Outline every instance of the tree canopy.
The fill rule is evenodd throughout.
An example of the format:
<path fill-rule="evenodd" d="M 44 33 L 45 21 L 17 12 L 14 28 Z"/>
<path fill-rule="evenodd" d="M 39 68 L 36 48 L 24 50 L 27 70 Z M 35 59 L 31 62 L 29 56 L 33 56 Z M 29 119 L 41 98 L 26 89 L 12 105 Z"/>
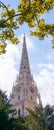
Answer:
<path fill-rule="evenodd" d="M 13 115 L 12 117 L 13 109 L 11 113 L 11 105 L 9 103 L 9 99 L 7 97 L 6 93 L 4 93 L 1 89 L 0 91 L 0 130 L 27 130 L 27 128 L 28 127 L 24 126 L 25 121 L 25 117 L 21 116 L 20 116 L 16 118 L 15 119 Z M 12 116 L 9 115 L 10 113 L 11 115 Z"/>
<path fill-rule="evenodd" d="M 28 129 L 29 130 L 34 130 L 32 129 L 37 130 L 53 130 L 54 128 L 54 106 L 46 105 L 45 107 L 41 106 L 36 106 L 34 111 L 29 109 L 28 108 L 29 114 L 26 119 L 26 123 L 25 123 Z"/>
<path fill-rule="evenodd" d="M 18 44 L 19 40 L 16 36 L 15 34 L 15 30 L 18 29 L 19 29 L 20 25 L 24 24 L 25 21 L 31 29 L 30 34 L 30 35 L 34 35 L 34 36 L 39 38 L 41 41 L 42 39 L 43 41 L 44 37 L 48 37 L 49 35 L 52 36 L 52 42 L 54 45 L 54 23 L 52 23 L 50 24 L 45 22 L 45 18 L 42 18 L 42 15 L 46 13 L 49 13 L 51 9 L 52 10 L 54 7 L 54 0 L 20 0 L 18 6 L 17 4 L 17 8 L 16 9 L 12 8 L 11 9 L 11 5 L 6 5 L 0 1 L 0 53 L 5 52 L 6 42 L 6 40 L 10 40 L 13 44 Z"/>
<path fill-rule="evenodd" d="M 15 118 L 15 116 L 9 116 L 9 111 L 10 113 L 9 109 L 10 111 L 10 106 L 9 101 L 6 94 L 2 91 L 0 89 L 0 130 L 34 130 L 32 129 L 37 130 L 54 130 L 54 106 L 46 105 L 45 107 L 41 106 L 36 106 L 34 110 L 28 109 L 27 107 L 28 113 L 29 114 L 25 117 L 21 115 L 19 115 L 19 116 Z"/>

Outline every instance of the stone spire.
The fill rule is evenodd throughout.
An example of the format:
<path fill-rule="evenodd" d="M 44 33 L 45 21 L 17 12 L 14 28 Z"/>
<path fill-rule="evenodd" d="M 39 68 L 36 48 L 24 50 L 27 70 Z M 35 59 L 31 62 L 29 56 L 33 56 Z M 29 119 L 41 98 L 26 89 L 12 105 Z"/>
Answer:
<path fill-rule="evenodd" d="M 26 37 L 24 33 L 23 42 L 22 54 L 21 61 L 20 70 L 19 72 L 20 74 L 22 70 L 26 72 L 28 70 L 30 73 L 30 69 L 28 56 L 26 44 Z"/>
<path fill-rule="evenodd" d="M 20 68 L 19 73 L 19 77 L 23 77 L 24 80 L 25 78 L 26 82 L 28 77 L 28 81 L 31 77 L 31 73 L 30 69 L 28 56 L 26 44 L 26 37 L 24 33 L 23 42 L 22 54 Z"/>
<path fill-rule="evenodd" d="M 26 108 L 28 108 L 35 109 L 33 108 L 37 105 L 40 105 L 41 104 L 40 95 L 38 91 L 37 85 L 36 84 L 34 80 L 33 81 L 33 76 L 31 74 L 29 63 L 28 55 L 27 51 L 26 42 L 26 37 L 24 33 L 23 41 L 23 45 L 22 52 L 21 61 L 19 73 L 19 77 L 18 75 L 14 85 L 13 86 L 12 93 L 10 97 L 11 101 L 10 99 L 10 104 L 14 105 L 11 107 L 14 109 L 16 109 L 16 115 L 20 115 L 19 114 L 26 116 L 27 115 L 27 111 Z"/>

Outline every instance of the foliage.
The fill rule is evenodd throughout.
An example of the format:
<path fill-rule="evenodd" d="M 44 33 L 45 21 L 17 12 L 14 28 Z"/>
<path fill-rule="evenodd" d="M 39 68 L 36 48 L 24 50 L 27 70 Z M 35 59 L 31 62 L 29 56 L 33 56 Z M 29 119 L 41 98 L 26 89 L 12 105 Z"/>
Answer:
<path fill-rule="evenodd" d="M 44 117 L 45 121 L 45 129 L 52 130 L 54 129 L 54 106 L 47 105 L 44 109 L 44 115 L 45 119 Z"/>
<path fill-rule="evenodd" d="M 8 116 L 9 106 L 9 102 L 6 95 L 5 96 L 5 92 L 4 94 L 0 89 L 0 130 L 7 130 L 8 120 Z M 5 126 L 6 126 L 6 127 L 5 128 Z"/>
<path fill-rule="evenodd" d="M 0 1 L 0 55 L 2 52 L 5 53 L 6 41 L 6 40 L 10 40 L 13 44 L 17 44 L 19 41 L 17 37 L 15 35 L 15 30 L 19 28 L 19 26 L 25 22 L 27 23 L 30 28 L 32 28 L 31 32 L 30 30 L 30 35 L 33 35 L 37 37 L 41 40 L 42 38 L 43 40 L 45 36 L 51 35 L 53 39 L 52 40 L 53 45 L 54 43 L 54 24 L 45 23 L 45 19 L 40 17 L 43 15 L 41 14 L 49 13 L 51 9 L 52 10 L 54 6 L 54 0 L 20 0 L 19 3 L 18 7 L 15 9 L 12 8 L 12 10 L 10 5 L 6 5 Z M 33 30 L 35 31 L 32 31 Z"/>
<path fill-rule="evenodd" d="M 16 119 L 15 120 L 15 125 L 14 130 L 28 130 L 26 126 L 25 125 L 25 121 L 26 123 L 25 117 L 21 116 L 20 116 Z"/>
<path fill-rule="evenodd" d="M 18 8 L 18 11 L 23 15 L 19 16 L 18 20 L 20 24 L 24 24 L 22 23 L 27 22 L 30 28 L 33 28 L 31 29 L 35 31 L 30 31 L 30 35 L 33 35 L 37 37 L 41 40 L 43 40 L 45 36 L 51 35 L 53 38 L 54 34 L 54 24 L 45 23 L 45 19 L 40 17 L 43 15 L 41 14 L 49 13 L 50 10 L 53 9 L 54 5 L 54 0 L 21 0 L 20 5 Z M 52 43 L 54 43 L 54 40 L 52 40 Z"/>
<path fill-rule="evenodd" d="M 15 17 L 15 10 L 13 9 L 9 9 L 9 6 L 11 5 L 6 5 L 0 1 L 0 55 L 2 52 L 5 53 L 6 41 L 6 40 L 10 40 L 13 44 L 18 44 L 19 40 L 15 35 L 15 31 L 18 27 L 17 20 L 13 17 Z"/>
<path fill-rule="evenodd" d="M 42 106 L 38 107 L 39 106 L 35 107 L 35 111 L 29 110 L 28 108 L 29 114 L 27 117 L 26 124 L 25 124 L 29 130 L 34 130 L 32 129 L 37 130 L 53 130 L 54 128 L 54 106 L 51 107 L 50 105 L 47 105 L 43 108 Z"/>
<path fill-rule="evenodd" d="M 15 117 L 8 115 L 11 114 L 12 116 L 13 110 L 11 112 L 9 101 L 6 94 L 2 91 L 0 89 L 0 130 L 18 130 L 16 129 L 21 130 L 27 130 L 27 129 L 24 125 L 25 121 L 25 117 L 21 116 L 17 117 L 19 118 L 13 118 Z"/>
<path fill-rule="evenodd" d="M 37 106 L 36 105 L 35 110 L 27 109 L 29 113 L 26 117 L 20 116 L 19 116 L 16 118 L 9 116 L 10 108 L 9 101 L 5 93 L 0 90 L 0 130 L 34 130 L 32 129 L 37 130 L 54 130 L 54 106 L 46 105 L 45 107 L 41 106 Z"/>
<path fill-rule="evenodd" d="M 0 130 L 8 130 L 6 129 L 10 130 L 12 130 L 7 127 L 12 126 L 11 122 L 9 125 L 10 120 L 12 120 L 13 123 L 13 119 L 10 119 L 9 116 L 9 115 L 11 111 L 9 101 L 7 97 L 6 93 L 1 90 L 0 91 Z M 12 110 L 12 112 L 13 112 L 13 111 Z"/>
<path fill-rule="evenodd" d="M 5 108 L 6 112 L 10 106 L 9 103 L 9 101 L 6 94 L 5 95 L 5 91 L 4 93 L 1 89 L 0 92 L 0 110 L 4 110 Z"/>

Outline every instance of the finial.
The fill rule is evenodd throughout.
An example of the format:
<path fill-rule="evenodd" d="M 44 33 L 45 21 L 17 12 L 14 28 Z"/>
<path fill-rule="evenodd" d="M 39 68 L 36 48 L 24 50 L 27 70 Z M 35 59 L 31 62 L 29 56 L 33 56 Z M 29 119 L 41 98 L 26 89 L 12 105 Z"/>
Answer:
<path fill-rule="evenodd" d="M 23 43 L 26 43 L 26 37 L 24 32 Z"/>

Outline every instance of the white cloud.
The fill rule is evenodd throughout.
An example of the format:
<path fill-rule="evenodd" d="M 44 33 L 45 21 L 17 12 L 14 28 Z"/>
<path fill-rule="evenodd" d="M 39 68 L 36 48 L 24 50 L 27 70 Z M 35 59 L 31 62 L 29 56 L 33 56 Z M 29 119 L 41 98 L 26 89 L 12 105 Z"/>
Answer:
<path fill-rule="evenodd" d="M 54 60 L 53 58 L 54 56 L 54 51 L 53 48 L 50 54 L 49 51 L 47 55 L 46 53 L 46 60 L 47 58 L 50 62 L 50 60 Z"/>
<path fill-rule="evenodd" d="M 46 68 L 50 70 L 54 70 L 54 65 L 52 63 L 46 64 L 41 63 L 37 65 L 38 67 L 42 68 Z"/>
<path fill-rule="evenodd" d="M 10 93 L 12 86 L 13 82 L 15 79 L 17 72 L 16 67 L 15 69 L 16 61 L 17 60 L 19 60 L 20 56 L 20 52 L 17 47 L 17 46 L 10 44 L 8 44 L 6 50 L 6 54 L 1 55 L 0 58 L 0 88 L 3 90 L 8 92 L 8 95 Z"/>
<path fill-rule="evenodd" d="M 5 90 L 3 91 L 7 91 L 8 96 L 9 95 L 11 91 L 13 86 L 13 82 L 15 81 L 16 76 L 18 72 L 17 68 L 19 67 L 20 63 L 21 56 L 22 46 L 23 40 L 22 42 L 23 38 L 23 35 L 22 35 L 18 38 L 20 39 L 20 43 L 17 45 L 12 45 L 9 41 L 6 49 L 6 54 L 1 55 L 0 58 L 0 89 Z M 31 49 L 29 48 L 33 48 L 33 46 L 31 40 L 26 36 L 27 45 L 29 50 Z"/>
<path fill-rule="evenodd" d="M 37 82 L 38 86 L 41 96 L 43 105 L 46 105 L 47 103 L 53 105 L 54 103 L 54 71 L 53 64 L 46 64 L 48 65 L 44 64 L 43 63 L 44 68 L 40 69 L 40 73 L 38 75 L 37 74 L 35 79 Z M 39 67 L 42 67 L 42 64 L 40 64 Z M 50 70 L 49 71 L 49 69 L 50 69 Z M 51 72 L 51 70 L 52 70 L 52 71 Z"/>

